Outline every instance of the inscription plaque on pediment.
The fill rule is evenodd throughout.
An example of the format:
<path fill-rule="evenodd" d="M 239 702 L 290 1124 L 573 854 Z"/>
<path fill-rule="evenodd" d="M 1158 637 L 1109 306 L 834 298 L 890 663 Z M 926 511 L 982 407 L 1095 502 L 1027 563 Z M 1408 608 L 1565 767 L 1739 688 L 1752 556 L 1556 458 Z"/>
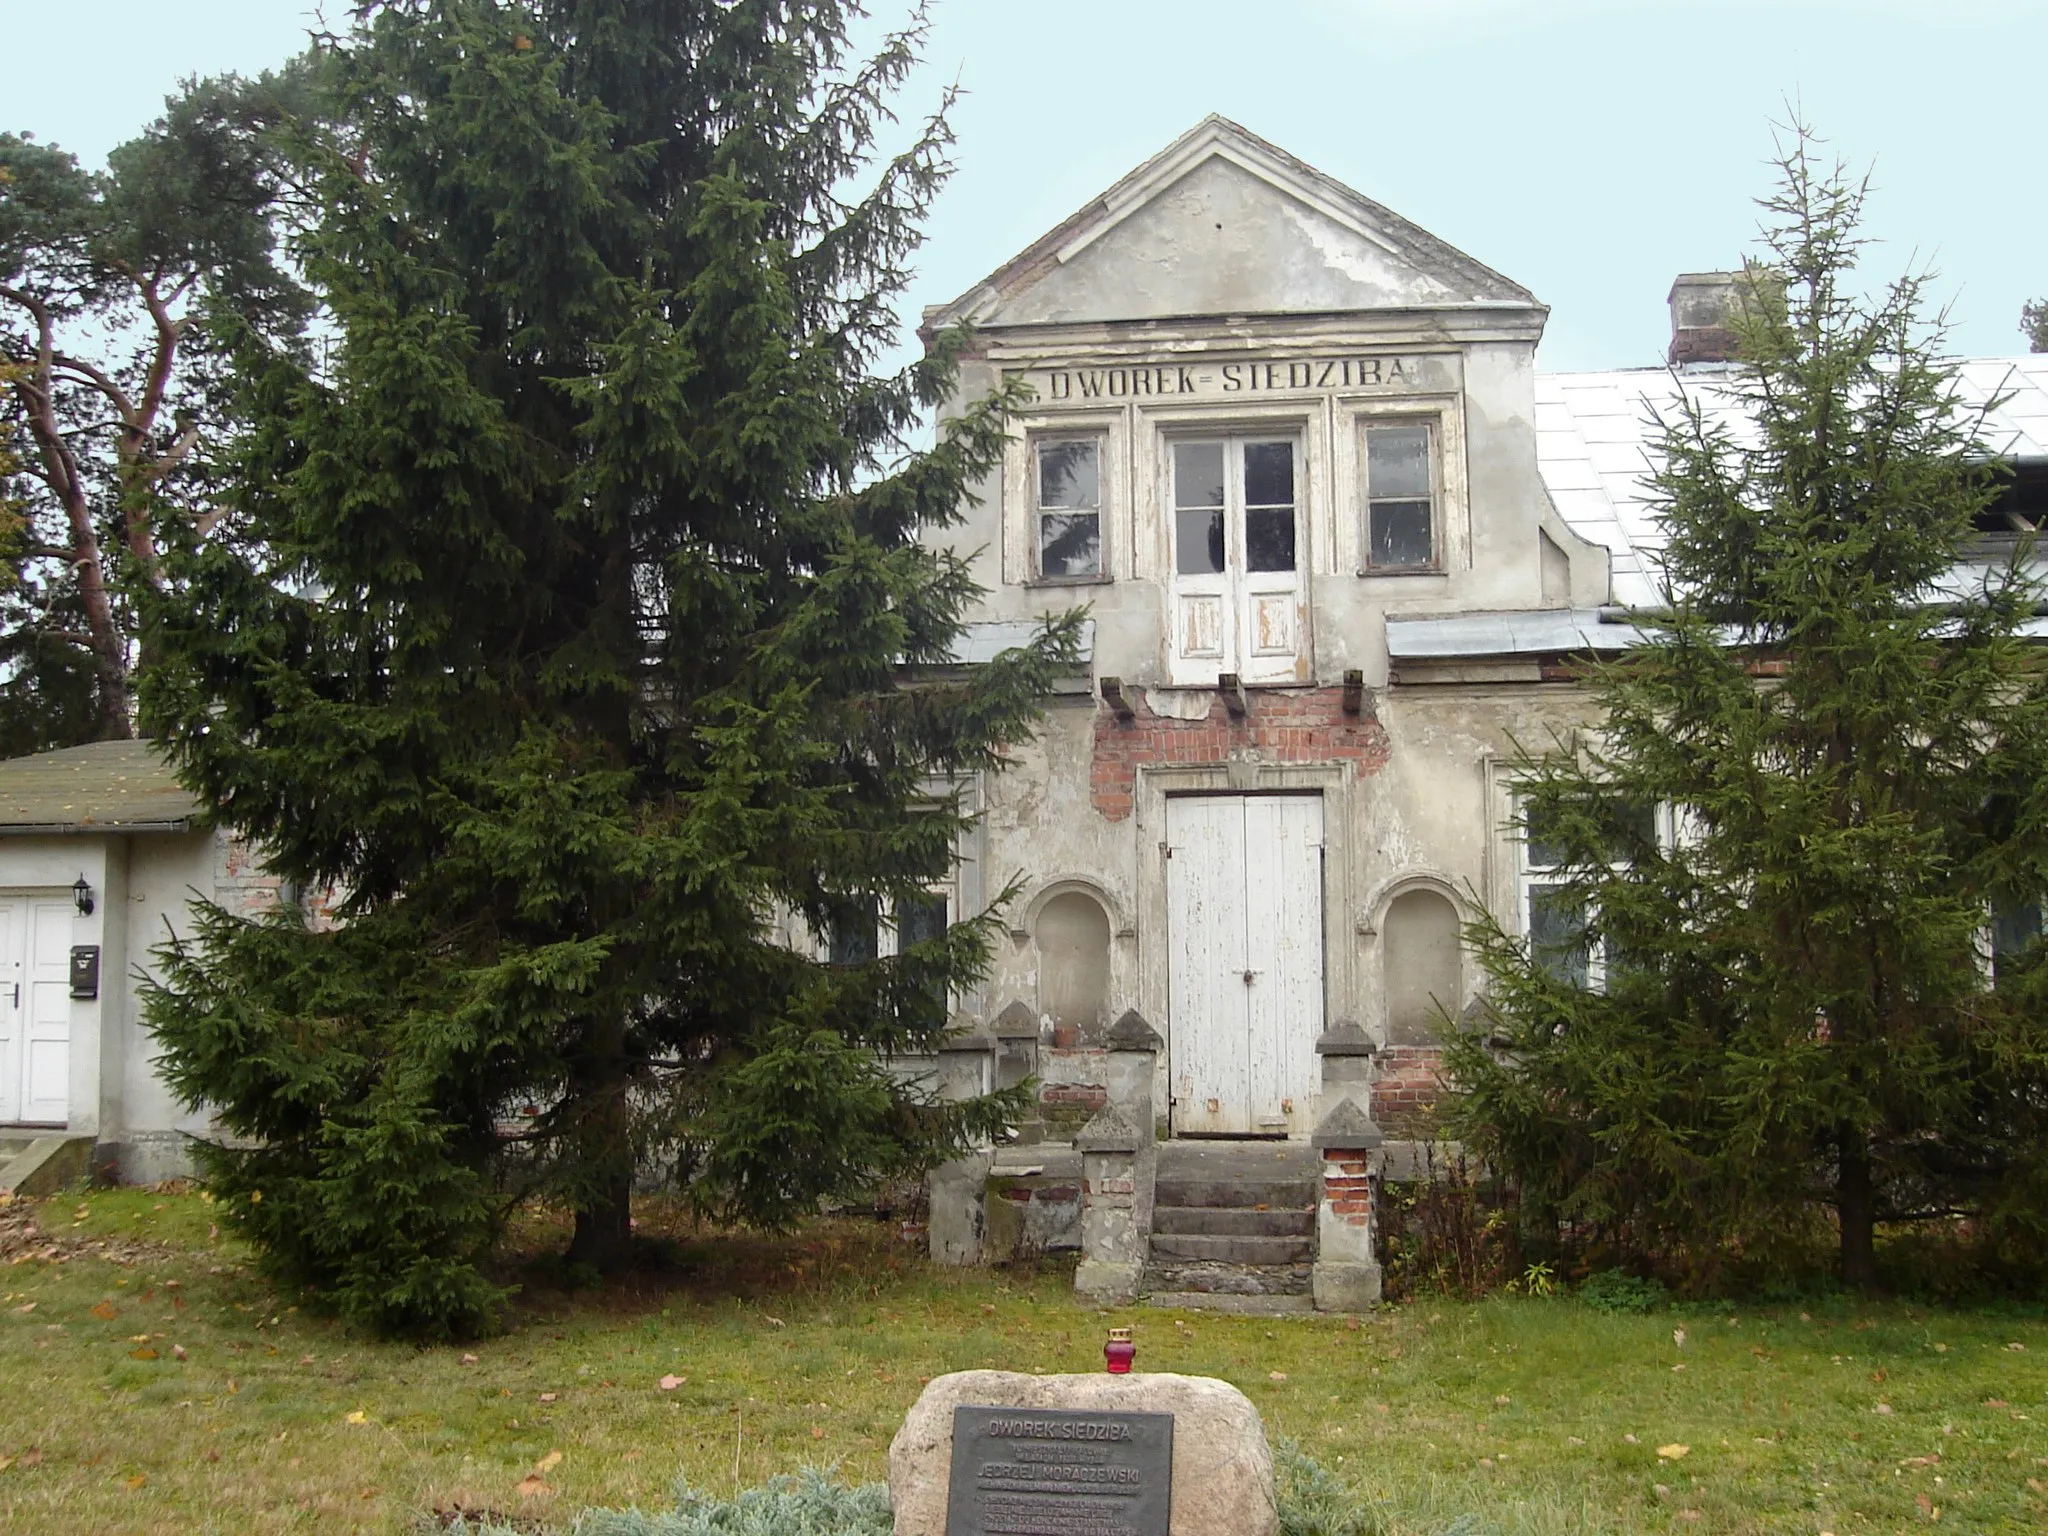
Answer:
<path fill-rule="evenodd" d="M 945 1536 L 1169 1536 L 1174 1417 L 1171 1413 L 1063 1411 L 961 1405 L 955 1408 Z"/>

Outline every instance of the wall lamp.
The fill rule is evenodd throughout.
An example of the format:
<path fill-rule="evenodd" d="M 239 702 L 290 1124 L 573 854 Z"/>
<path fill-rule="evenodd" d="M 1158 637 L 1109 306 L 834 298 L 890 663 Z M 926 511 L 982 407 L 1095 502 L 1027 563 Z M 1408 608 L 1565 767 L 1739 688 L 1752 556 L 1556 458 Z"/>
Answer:
<path fill-rule="evenodd" d="M 71 889 L 79 916 L 91 916 L 95 909 L 93 889 L 82 873 Z"/>

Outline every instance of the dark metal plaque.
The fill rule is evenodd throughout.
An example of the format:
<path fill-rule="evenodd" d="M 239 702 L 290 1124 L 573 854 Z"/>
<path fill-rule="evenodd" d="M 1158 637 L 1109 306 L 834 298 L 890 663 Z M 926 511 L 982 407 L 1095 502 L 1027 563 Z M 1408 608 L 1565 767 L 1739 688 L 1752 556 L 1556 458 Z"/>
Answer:
<path fill-rule="evenodd" d="M 959 1406 L 955 1411 L 946 1536 L 1168 1536 L 1174 1419 L 1170 1413 L 1072 1411 Z"/>

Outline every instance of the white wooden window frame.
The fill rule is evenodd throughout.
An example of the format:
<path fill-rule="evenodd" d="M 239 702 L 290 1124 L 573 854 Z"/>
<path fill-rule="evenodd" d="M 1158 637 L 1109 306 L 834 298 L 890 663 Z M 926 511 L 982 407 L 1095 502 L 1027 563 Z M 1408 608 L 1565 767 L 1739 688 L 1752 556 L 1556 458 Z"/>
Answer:
<path fill-rule="evenodd" d="M 1457 394 L 1415 394 L 1335 397 L 1335 483 L 1343 488 L 1343 516 L 1337 520 L 1338 569 L 1349 569 L 1359 578 L 1375 581 L 1409 581 L 1444 577 L 1472 567 L 1472 540 L 1463 401 Z M 1427 425 L 1432 431 L 1432 526 L 1433 562 L 1427 566 L 1377 567 L 1370 564 L 1367 432 L 1375 426 Z"/>
<path fill-rule="evenodd" d="M 1003 579 L 1006 584 L 1029 587 L 1064 587 L 1106 585 L 1130 575 L 1130 482 L 1127 416 L 1121 407 L 1097 410 L 1035 414 L 1022 418 L 1004 453 L 1001 484 Z M 1039 566 L 1038 447 L 1039 443 L 1093 439 L 1098 445 L 1099 572 L 1093 575 L 1045 576 Z"/>
<path fill-rule="evenodd" d="M 1435 415 L 1401 416 L 1375 416 L 1360 423 L 1360 480 L 1358 490 L 1360 525 L 1358 536 L 1362 572 L 1374 576 L 1442 573 L 1444 547 L 1443 512 L 1442 427 Z M 1372 559 L 1372 520 L 1375 503 L 1414 501 L 1417 497 L 1375 496 L 1371 482 L 1370 443 L 1373 432 L 1405 428 L 1420 429 L 1427 434 L 1426 456 L 1429 483 L 1426 492 L 1429 550 L 1427 560 L 1404 565 L 1376 565 Z"/>
<path fill-rule="evenodd" d="M 1029 546 L 1033 579 L 1036 584 L 1051 586 L 1103 584 L 1111 580 L 1108 503 L 1110 499 L 1108 434 L 1100 430 L 1062 431 L 1051 429 L 1030 435 L 1027 445 L 1027 480 L 1026 501 L 1029 508 Z M 1049 446 L 1077 443 L 1093 446 L 1096 456 L 1097 492 L 1094 509 L 1097 525 L 1096 569 L 1090 572 L 1057 573 L 1044 570 L 1044 517 L 1086 510 L 1045 507 L 1041 501 L 1042 486 L 1041 453 Z"/>

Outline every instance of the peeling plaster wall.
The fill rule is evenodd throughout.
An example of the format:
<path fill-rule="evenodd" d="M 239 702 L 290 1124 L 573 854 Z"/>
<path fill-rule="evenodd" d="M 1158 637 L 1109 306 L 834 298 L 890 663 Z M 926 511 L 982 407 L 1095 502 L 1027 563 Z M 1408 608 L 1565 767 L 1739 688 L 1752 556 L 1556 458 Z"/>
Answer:
<path fill-rule="evenodd" d="M 1531 662 L 1492 669 L 1516 682 L 1419 684 L 1390 677 L 1385 619 L 1601 603 L 1607 598 L 1607 553 L 1573 536 L 1553 510 L 1537 469 L 1533 368 L 1546 311 L 1519 289 L 1359 198 L 1268 158 L 1263 173 L 1228 155 L 1137 174 L 976 292 L 977 334 L 958 386 L 962 403 L 1016 380 L 1034 390 L 1003 461 L 974 491 L 959 526 L 933 535 L 973 555 L 973 573 L 988 591 L 973 619 L 1014 621 L 1086 604 L 1094 621 L 1093 677 L 1121 679 L 1130 721 L 1097 699 L 1056 704 L 1036 738 L 985 784 L 984 846 L 991 892 L 1016 875 L 1023 891 L 983 996 L 988 1015 L 1039 995 L 1029 905 L 1054 889 L 1083 886 L 1100 894 L 1113 924 L 1107 1017 L 1135 1006 L 1172 1045 L 1162 847 L 1165 797 L 1171 793 L 1310 792 L 1324 797 L 1325 1009 L 1313 1026 L 1348 1017 L 1387 1040 L 1382 915 L 1401 891 L 1423 885 L 1468 913 L 1476 901 L 1511 915 L 1517 897 L 1506 764 L 1517 740 L 1539 746 L 1588 715 L 1582 696 Z M 1249 689 L 1246 719 L 1227 717 L 1215 685 L 1170 688 L 1167 457 L 1174 432 L 1287 434 L 1297 442 L 1306 651 L 1296 687 Z M 1366 572 L 1364 444 L 1367 425 L 1421 419 L 1436 424 L 1438 567 L 1426 573 Z M 1102 578 L 1038 578 L 1031 441 L 1051 433 L 1100 443 Z M 1386 1107 L 1424 1125 L 1433 1082 L 1434 1049 L 1411 1041 L 1388 1066 Z M 1050 1099 L 1078 1108 L 1094 1069 L 1087 1043 L 1054 1053 L 1048 1019 L 1039 1059 Z M 1343 683 L 1355 671 L 1367 689 L 1361 715 L 1340 714 Z M 1462 1005 L 1482 981 L 1468 962 L 1458 967 Z M 1165 1057 L 1155 1101 L 1166 1106 Z"/>

